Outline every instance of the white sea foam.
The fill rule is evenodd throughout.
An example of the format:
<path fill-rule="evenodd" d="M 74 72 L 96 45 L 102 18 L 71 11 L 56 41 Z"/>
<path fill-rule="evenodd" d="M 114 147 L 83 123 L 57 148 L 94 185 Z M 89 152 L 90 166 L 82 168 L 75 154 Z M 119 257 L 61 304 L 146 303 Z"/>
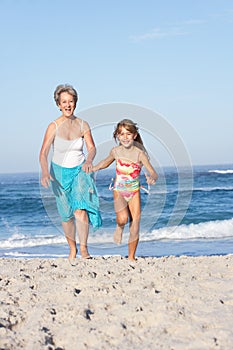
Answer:
<path fill-rule="evenodd" d="M 233 174 L 233 169 L 221 170 L 215 169 L 217 170 L 210 170 L 207 172 L 211 173 L 226 174 Z"/>
<path fill-rule="evenodd" d="M 13 252 L 9 251 L 11 252 L 5 252 L 3 255 L 3 256 L 8 257 L 12 257 L 18 258 L 20 257 L 25 258 L 29 257 L 30 258 L 63 258 L 67 258 L 67 255 L 65 254 L 51 254 L 53 253 L 46 254 L 42 254 L 38 253 L 38 254 L 29 253 L 17 252 L 18 251 Z"/>
<path fill-rule="evenodd" d="M 148 232 L 140 232 L 140 241 L 168 240 L 181 240 L 204 239 L 218 239 L 230 237 L 233 237 L 233 219 L 230 220 L 214 221 L 203 222 L 198 224 L 195 224 L 165 227 Z M 27 248 L 39 246 L 45 246 L 67 244 L 66 240 L 63 234 L 53 235 L 43 235 L 31 236 L 15 234 L 5 240 L 0 240 L 0 249 L 8 249 L 6 250 L 21 248 Z M 98 246 L 108 245 L 113 243 L 113 229 L 108 229 L 108 231 L 102 229 L 90 234 L 88 240 L 89 244 L 95 244 Z M 128 228 L 126 228 L 123 238 L 123 244 L 126 244 L 129 236 Z"/>
<path fill-rule="evenodd" d="M 60 244 L 64 244 L 66 241 L 65 237 L 62 235 L 52 235 L 44 236 L 40 235 L 36 236 L 30 236 L 19 234 L 15 234 L 5 240 L 0 241 L 0 249 L 20 248 L 27 247 L 43 246 Z"/>
<path fill-rule="evenodd" d="M 233 190 L 233 186 L 217 186 L 215 187 L 197 187 L 192 190 L 195 191 L 199 191 L 208 192 L 221 190 L 222 191 L 231 191 Z"/>
<path fill-rule="evenodd" d="M 216 239 L 229 237 L 233 237 L 233 219 L 228 220 L 220 220 L 204 222 L 198 224 L 182 225 L 174 227 L 169 227 L 161 228 L 145 234 L 141 234 L 141 240 L 147 241 L 154 240 L 169 239 L 167 240 L 180 239 L 184 240 L 205 238 L 206 239 Z"/>

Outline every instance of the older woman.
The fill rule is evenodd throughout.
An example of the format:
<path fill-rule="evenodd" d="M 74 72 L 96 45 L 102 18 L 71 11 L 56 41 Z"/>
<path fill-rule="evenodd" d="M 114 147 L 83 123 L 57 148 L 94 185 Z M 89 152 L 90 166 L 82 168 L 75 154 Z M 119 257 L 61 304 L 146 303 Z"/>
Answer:
<path fill-rule="evenodd" d="M 49 124 L 45 134 L 40 153 L 40 161 L 42 173 L 41 180 L 42 186 L 48 187 L 51 181 L 52 187 L 56 200 L 58 211 L 62 220 L 62 226 L 68 243 L 70 248 L 69 260 L 73 264 L 77 253 L 76 242 L 76 228 L 78 233 L 81 257 L 86 258 L 90 257 L 87 246 L 87 242 L 89 231 L 89 221 L 95 229 L 101 226 L 101 218 L 99 212 L 99 205 L 97 193 L 94 181 L 91 173 L 92 167 L 92 162 L 96 153 L 96 149 L 88 123 L 74 115 L 74 113 L 78 99 L 78 95 L 76 91 L 72 86 L 65 84 L 57 87 L 54 93 L 54 99 L 61 112 L 61 116 Z M 50 149 L 53 144 L 53 156 L 49 172 L 48 156 Z M 84 142 L 88 153 L 86 159 L 83 150 Z"/>

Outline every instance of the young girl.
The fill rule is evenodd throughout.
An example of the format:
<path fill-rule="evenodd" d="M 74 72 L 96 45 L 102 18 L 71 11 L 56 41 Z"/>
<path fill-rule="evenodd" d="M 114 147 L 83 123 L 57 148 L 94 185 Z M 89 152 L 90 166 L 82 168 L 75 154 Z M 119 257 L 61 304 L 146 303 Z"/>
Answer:
<path fill-rule="evenodd" d="M 116 160 L 116 176 L 114 186 L 114 205 L 116 216 L 117 227 L 114 233 L 114 239 L 115 243 L 120 244 L 122 239 L 122 234 L 125 226 L 129 218 L 130 224 L 130 234 L 128 244 L 128 260 L 135 260 L 135 254 L 139 239 L 139 231 L 141 211 L 140 202 L 140 188 L 139 177 L 142 166 L 144 166 L 150 175 L 146 175 L 148 185 L 155 184 L 158 177 L 156 172 L 150 163 L 137 127 L 136 123 L 128 119 L 124 119 L 118 123 L 113 135 L 115 139 L 119 141 L 119 145 L 113 148 L 107 158 L 101 161 L 91 169 L 95 171 L 106 168 Z"/>

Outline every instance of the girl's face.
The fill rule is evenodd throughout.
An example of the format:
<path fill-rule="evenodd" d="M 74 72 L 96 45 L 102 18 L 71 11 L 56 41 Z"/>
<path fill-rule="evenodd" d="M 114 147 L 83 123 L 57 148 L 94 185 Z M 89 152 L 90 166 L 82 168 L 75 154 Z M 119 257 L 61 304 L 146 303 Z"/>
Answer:
<path fill-rule="evenodd" d="M 118 134 L 117 135 L 119 141 L 121 145 L 125 147 L 125 148 L 129 148 L 133 145 L 134 141 L 135 137 L 136 139 L 137 134 L 134 134 L 126 129 L 125 127 L 121 127 Z"/>
<path fill-rule="evenodd" d="M 66 92 L 62 92 L 60 95 L 59 107 L 65 117 L 70 117 L 73 115 L 76 105 L 74 98 L 72 95 Z"/>

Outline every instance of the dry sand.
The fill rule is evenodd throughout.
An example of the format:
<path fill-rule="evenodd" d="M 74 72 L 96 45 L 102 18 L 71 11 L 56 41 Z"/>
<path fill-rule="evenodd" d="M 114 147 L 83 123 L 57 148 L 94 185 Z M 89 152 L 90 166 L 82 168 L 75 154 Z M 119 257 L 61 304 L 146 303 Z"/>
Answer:
<path fill-rule="evenodd" d="M 55 349 L 59 350 L 106 349 L 144 349 L 198 349 L 213 349 L 222 350 L 233 349 L 233 255 L 228 256 L 190 257 L 139 258 L 136 263 L 130 263 L 127 259 L 119 257 L 97 257 L 91 260 L 77 259 L 77 266 L 71 266 L 67 259 L 0 259 L 0 349 L 23 349 L 28 350 Z"/>

